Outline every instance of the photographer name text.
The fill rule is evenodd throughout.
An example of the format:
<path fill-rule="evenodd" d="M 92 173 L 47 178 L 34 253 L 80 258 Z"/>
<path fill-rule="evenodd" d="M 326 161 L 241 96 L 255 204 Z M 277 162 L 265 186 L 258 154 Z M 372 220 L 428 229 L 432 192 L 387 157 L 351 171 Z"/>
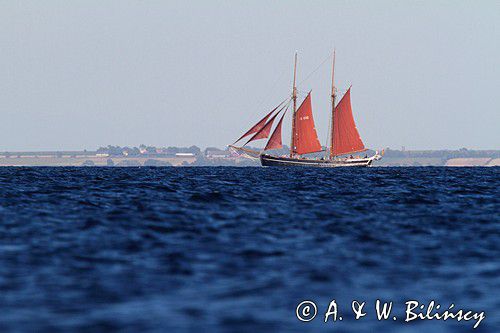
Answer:
<path fill-rule="evenodd" d="M 473 330 L 477 328 L 485 318 L 486 316 L 484 311 L 474 311 L 457 308 L 453 303 L 446 307 L 434 301 L 427 303 L 421 303 L 415 300 L 409 300 L 404 303 L 404 314 L 402 320 L 406 323 L 428 320 L 436 320 L 441 321 L 454 320 L 460 322 L 471 322 Z M 327 306 L 324 306 L 324 311 L 320 314 L 316 303 L 309 300 L 304 300 L 297 305 L 296 310 L 296 316 L 299 321 L 304 322 L 309 322 L 320 316 L 325 323 L 329 322 L 335 322 L 344 320 L 336 300 L 332 300 Z M 399 319 L 393 314 L 394 306 L 394 302 L 384 302 L 380 300 L 376 300 L 374 306 L 370 308 L 366 301 L 352 300 L 349 312 L 352 313 L 355 320 L 362 320 L 368 315 L 375 315 L 376 319 L 380 321 L 387 320 L 397 321 Z"/>

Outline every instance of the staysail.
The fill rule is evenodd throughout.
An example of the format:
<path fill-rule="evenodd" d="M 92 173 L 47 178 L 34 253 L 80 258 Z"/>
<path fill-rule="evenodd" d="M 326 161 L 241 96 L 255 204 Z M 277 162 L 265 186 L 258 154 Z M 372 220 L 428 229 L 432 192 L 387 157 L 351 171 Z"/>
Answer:
<path fill-rule="evenodd" d="M 282 125 L 283 119 L 286 113 L 286 109 L 285 111 L 281 117 L 269 140 L 264 149 L 265 150 L 277 149 L 281 149 L 283 147 L 282 144 Z"/>
<path fill-rule="evenodd" d="M 350 87 L 335 108 L 333 126 L 333 151 L 335 156 L 365 151 L 366 149 L 361 139 L 353 118 L 350 95 Z"/>
<path fill-rule="evenodd" d="M 281 110 L 273 116 L 265 125 L 248 140 L 243 146 L 247 145 L 248 143 L 259 139 L 268 138 L 272 127 L 272 125 L 275 119 L 278 115 Z"/>
<path fill-rule="evenodd" d="M 311 93 L 309 93 L 294 115 L 295 119 L 295 130 L 293 134 L 293 153 L 298 154 L 304 154 L 322 151 L 321 145 L 318 139 L 313 117 L 312 112 Z"/>
<path fill-rule="evenodd" d="M 246 137 L 259 131 L 264 127 L 267 121 L 271 115 L 287 101 L 288 100 L 285 100 L 282 102 L 271 111 L 263 118 L 257 123 L 252 127 L 244 134 L 237 140 L 232 144 L 234 144 Z"/>

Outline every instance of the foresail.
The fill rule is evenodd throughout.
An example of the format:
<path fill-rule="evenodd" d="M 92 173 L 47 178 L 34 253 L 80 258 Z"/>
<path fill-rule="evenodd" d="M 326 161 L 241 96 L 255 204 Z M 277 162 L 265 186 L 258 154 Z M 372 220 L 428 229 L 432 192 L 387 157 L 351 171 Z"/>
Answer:
<path fill-rule="evenodd" d="M 256 133 L 242 146 L 244 146 L 253 141 L 265 138 L 268 138 L 272 127 L 272 125 L 279 112 L 278 112 Z"/>
<path fill-rule="evenodd" d="M 353 116 L 352 111 L 350 95 L 350 87 L 341 100 L 335 108 L 333 125 L 334 124 L 333 134 L 334 136 L 334 143 L 333 150 L 335 156 L 341 155 L 364 151 L 366 149 L 357 129 Z"/>
<path fill-rule="evenodd" d="M 295 113 L 295 131 L 293 134 L 293 152 L 296 154 L 304 154 L 322 151 L 322 148 L 318 138 L 312 112 L 311 94 L 310 92 Z"/>
<path fill-rule="evenodd" d="M 282 144 L 282 122 L 287 110 L 285 110 L 285 111 L 281 117 L 269 140 L 264 149 L 265 150 L 277 149 L 281 149 L 283 147 Z"/>
<path fill-rule="evenodd" d="M 233 145 L 244 138 L 261 130 L 265 125 L 270 116 L 288 100 L 285 100 L 282 102 L 271 111 L 263 118 L 257 123 L 252 127 L 244 134 L 237 140 L 233 143 Z"/>

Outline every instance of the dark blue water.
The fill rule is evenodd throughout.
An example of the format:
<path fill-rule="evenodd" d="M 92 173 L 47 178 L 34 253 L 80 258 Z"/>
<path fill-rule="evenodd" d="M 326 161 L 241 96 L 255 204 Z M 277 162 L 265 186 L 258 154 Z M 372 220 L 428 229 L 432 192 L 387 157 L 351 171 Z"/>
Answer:
<path fill-rule="evenodd" d="M 475 332 L 498 332 L 500 328 L 500 180 L 498 168 L 378 168 L 360 169 L 168 168 L 0 168 L 0 332 L 21 331 L 55 332 L 59 331 L 200 332 L 355 332 L 363 331 L 419 332 L 425 329 L 438 332 L 472 332 L 473 321 L 404 321 L 405 301 L 414 299 L 424 303 L 434 300 L 447 309 L 451 302 L 458 308 L 485 312 L 486 316 Z M 303 300 L 313 300 L 318 306 L 318 316 L 309 323 L 300 322 L 295 315 L 296 306 Z M 393 302 L 397 320 L 377 321 L 374 314 L 375 299 Z M 332 299 L 336 300 L 343 321 L 323 323 L 324 312 Z M 350 306 L 352 300 L 367 301 L 365 317 L 355 322 Z"/>

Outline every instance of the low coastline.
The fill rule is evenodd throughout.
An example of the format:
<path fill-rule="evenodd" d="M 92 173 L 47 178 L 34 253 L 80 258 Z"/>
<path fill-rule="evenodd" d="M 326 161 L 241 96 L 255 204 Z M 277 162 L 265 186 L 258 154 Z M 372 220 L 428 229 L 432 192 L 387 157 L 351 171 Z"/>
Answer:
<path fill-rule="evenodd" d="M 0 166 L 28 166 L 109 166 L 126 167 L 149 166 L 260 166 L 259 161 L 232 154 L 228 151 L 215 148 L 208 148 L 203 151 L 195 146 L 188 148 L 176 148 L 158 149 L 147 151 L 141 151 L 134 155 L 129 154 L 126 149 L 116 152 L 109 149 L 101 148 L 95 151 L 51 151 L 29 152 L 0 152 Z M 412 166 L 447 166 L 451 167 L 500 166 L 500 150 L 469 150 L 465 149 L 455 150 L 397 150 L 387 149 L 382 160 L 378 161 L 373 165 L 383 167 Z"/>

